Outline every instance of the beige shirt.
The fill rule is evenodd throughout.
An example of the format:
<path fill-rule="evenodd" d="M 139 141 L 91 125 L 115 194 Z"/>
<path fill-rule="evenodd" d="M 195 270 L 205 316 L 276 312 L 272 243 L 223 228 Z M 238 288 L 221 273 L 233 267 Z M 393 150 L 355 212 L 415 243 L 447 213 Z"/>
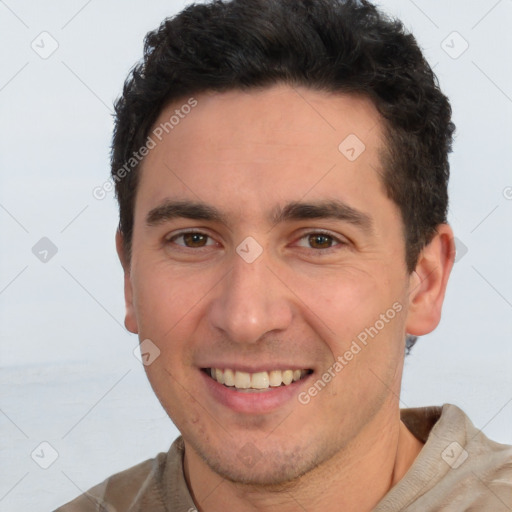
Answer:
<path fill-rule="evenodd" d="M 446 404 L 442 407 L 431 407 L 401 410 L 401 418 L 411 432 L 425 444 L 412 465 L 404 476 L 380 501 L 373 512 L 428 512 L 432 511 L 457 512 L 512 512 L 512 447 L 491 441 L 473 425 L 464 412 L 454 405 Z M 182 438 L 178 436 L 168 452 L 112 476 L 68 504 L 60 508 L 55 512 L 195 512 L 196 508 L 189 491 L 183 473 L 184 444 Z"/>

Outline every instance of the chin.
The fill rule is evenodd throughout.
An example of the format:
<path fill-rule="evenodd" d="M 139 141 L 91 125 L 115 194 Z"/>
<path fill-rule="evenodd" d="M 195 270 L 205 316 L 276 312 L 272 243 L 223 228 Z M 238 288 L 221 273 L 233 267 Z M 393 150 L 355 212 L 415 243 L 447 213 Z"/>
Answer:
<path fill-rule="evenodd" d="M 254 466 L 248 467 L 242 463 L 222 465 L 218 461 L 214 461 L 212 465 L 207 462 L 212 470 L 227 480 L 235 484 L 247 486 L 262 487 L 274 487 L 283 488 L 291 485 L 299 479 L 303 474 L 307 473 L 309 469 L 301 469 L 296 467 L 284 466 L 276 466 L 270 467 L 271 463 L 267 461 L 264 466 L 261 461 L 257 462 Z"/>
<path fill-rule="evenodd" d="M 218 475 L 235 484 L 248 486 L 284 488 L 291 486 L 302 476 L 317 466 L 319 461 L 301 446 L 284 451 L 276 449 L 263 453 L 256 449 L 250 442 L 243 449 L 233 452 L 225 450 L 217 454 L 198 452 L 205 463 Z"/>

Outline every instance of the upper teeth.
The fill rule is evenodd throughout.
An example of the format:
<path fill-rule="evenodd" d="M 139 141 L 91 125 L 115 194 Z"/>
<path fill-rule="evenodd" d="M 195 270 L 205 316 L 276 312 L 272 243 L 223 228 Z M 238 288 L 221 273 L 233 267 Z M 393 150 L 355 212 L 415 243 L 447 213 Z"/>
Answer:
<path fill-rule="evenodd" d="M 235 371 L 228 369 L 208 368 L 207 372 L 211 377 L 220 383 L 230 387 L 234 387 L 238 389 L 265 389 L 271 387 L 277 387 L 283 384 L 288 385 L 297 380 L 305 376 L 308 372 L 307 370 L 276 370 L 251 373 L 240 371 Z"/>

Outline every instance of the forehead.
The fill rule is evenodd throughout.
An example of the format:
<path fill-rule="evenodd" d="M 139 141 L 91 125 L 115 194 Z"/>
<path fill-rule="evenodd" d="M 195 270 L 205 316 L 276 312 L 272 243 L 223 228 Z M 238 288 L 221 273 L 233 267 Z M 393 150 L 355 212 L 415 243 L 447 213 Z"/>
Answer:
<path fill-rule="evenodd" d="M 224 206 L 229 213 L 248 214 L 273 208 L 281 201 L 296 201 L 306 196 L 310 199 L 341 199 L 348 203 L 361 200 L 369 193 L 385 197 L 380 176 L 380 152 L 383 147 L 382 120 L 370 99 L 358 95 L 336 94 L 285 85 L 277 85 L 266 89 L 244 91 L 236 90 L 222 93 L 206 92 L 193 97 L 196 103 L 193 108 L 181 108 L 190 103 L 189 98 L 174 102 L 162 111 L 150 134 L 156 144 L 142 162 L 137 203 L 146 210 L 167 198 L 187 198 Z"/>

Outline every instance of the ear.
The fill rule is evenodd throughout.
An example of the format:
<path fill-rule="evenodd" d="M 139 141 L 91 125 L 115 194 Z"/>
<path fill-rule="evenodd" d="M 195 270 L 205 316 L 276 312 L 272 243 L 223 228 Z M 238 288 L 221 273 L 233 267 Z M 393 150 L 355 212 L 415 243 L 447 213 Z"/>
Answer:
<path fill-rule="evenodd" d="M 410 276 L 409 291 L 409 305 L 405 331 L 409 334 L 419 336 L 427 334 L 434 330 L 440 322 L 442 306 L 449 276 L 453 266 L 455 255 L 455 248 L 453 232 L 448 224 L 442 224 L 436 227 L 436 233 L 431 241 L 421 252 L 415 269 Z"/>
<path fill-rule="evenodd" d="M 138 329 L 134 306 L 133 305 L 133 291 L 132 287 L 130 265 L 127 259 L 124 248 L 124 241 L 123 236 L 119 229 L 117 229 L 115 237 L 117 253 L 124 271 L 124 284 L 125 306 L 126 310 L 125 319 L 125 326 L 127 330 L 135 334 L 138 334 Z"/>

